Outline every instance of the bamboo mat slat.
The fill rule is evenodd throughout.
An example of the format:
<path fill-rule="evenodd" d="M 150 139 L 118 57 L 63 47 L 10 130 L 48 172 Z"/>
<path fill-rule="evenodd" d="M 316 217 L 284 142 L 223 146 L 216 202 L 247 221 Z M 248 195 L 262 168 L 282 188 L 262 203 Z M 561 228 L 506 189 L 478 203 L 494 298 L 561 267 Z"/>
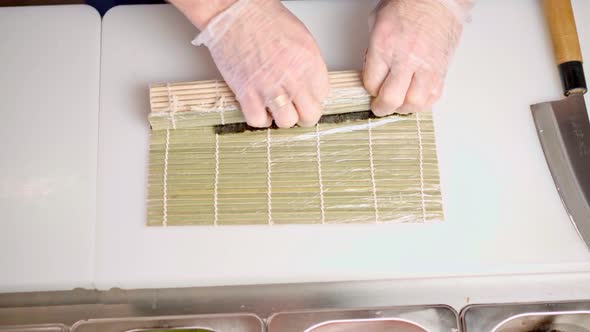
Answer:
<path fill-rule="evenodd" d="M 214 125 L 244 122 L 235 98 L 225 83 L 217 80 L 185 83 L 155 84 L 150 87 L 151 112 L 149 118 L 151 126 L 147 187 L 147 224 L 151 226 L 196 225 L 309 224 L 415 222 L 441 221 L 443 213 L 432 113 L 352 121 L 338 124 L 320 124 L 312 128 L 273 129 L 224 135 L 215 134 Z M 369 110 L 370 96 L 362 87 L 359 72 L 330 72 L 331 95 L 324 103 L 324 115 Z"/>
<path fill-rule="evenodd" d="M 226 84 L 222 81 L 197 81 L 199 82 L 155 84 L 150 87 L 150 103 L 151 111 L 149 117 L 150 124 L 154 130 L 191 128 L 217 125 L 223 123 L 228 124 L 245 122 L 234 95 Z M 324 114 L 336 114 L 368 110 L 370 103 L 370 96 L 362 87 L 360 74 L 354 71 L 330 72 L 331 95 L 324 101 Z"/>

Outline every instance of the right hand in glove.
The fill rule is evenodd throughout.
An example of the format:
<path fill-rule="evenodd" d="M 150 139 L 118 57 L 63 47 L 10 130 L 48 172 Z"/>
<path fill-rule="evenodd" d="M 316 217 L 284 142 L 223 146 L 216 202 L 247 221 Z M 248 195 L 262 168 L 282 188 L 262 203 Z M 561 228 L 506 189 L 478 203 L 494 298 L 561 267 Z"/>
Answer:
<path fill-rule="evenodd" d="M 255 127 L 269 127 L 273 119 L 278 127 L 291 127 L 297 124 L 304 126 L 314 126 L 322 115 L 322 103 L 329 91 L 329 83 L 327 69 L 316 43 L 304 25 L 277 0 L 234 0 L 205 24 L 199 24 L 204 21 L 194 14 L 195 7 L 176 5 L 202 31 L 193 43 L 197 45 L 204 45 L 208 47 L 215 62 L 226 82 L 235 94 L 248 124 Z M 197 1 L 209 6 L 229 0 L 206 1 Z"/>

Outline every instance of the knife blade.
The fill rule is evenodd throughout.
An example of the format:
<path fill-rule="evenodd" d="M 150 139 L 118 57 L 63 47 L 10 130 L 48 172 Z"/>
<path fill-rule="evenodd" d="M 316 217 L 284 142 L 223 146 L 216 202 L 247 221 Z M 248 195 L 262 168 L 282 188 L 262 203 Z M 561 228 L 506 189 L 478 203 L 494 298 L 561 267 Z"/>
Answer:
<path fill-rule="evenodd" d="M 543 7 L 551 35 L 555 58 L 560 74 L 564 90 L 565 99 L 531 105 L 531 109 L 540 142 L 551 174 L 562 202 L 575 229 L 590 250 L 590 123 L 584 99 L 584 94 L 587 89 L 582 63 L 582 57 L 572 8 L 570 0 L 543 0 Z"/>
<path fill-rule="evenodd" d="M 583 95 L 579 94 L 574 94 L 562 100 L 537 104 L 531 106 L 532 113 L 542 147 L 552 176 L 562 201 L 571 220 L 578 234 L 590 248 L 590 124 Z"/>

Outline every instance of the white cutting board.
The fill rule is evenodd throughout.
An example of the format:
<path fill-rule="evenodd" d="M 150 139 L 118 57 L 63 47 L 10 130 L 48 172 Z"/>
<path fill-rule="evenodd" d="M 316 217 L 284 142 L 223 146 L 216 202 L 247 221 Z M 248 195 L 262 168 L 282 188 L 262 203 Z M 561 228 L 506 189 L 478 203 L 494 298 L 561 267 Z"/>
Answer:
<path fill-rule="evenodd" d="M 544 160 L 529 110 L 529 104 L 560 98 L 560 86 L 538 1 L 478 1 L 452 66 L 442 101 L 436 105 L 436 124 L 446 221 L 439 224 L 194 227 L 149 228 L 145 226 L 145 187 L 149 129 L 146 117 L 149 111 L 148 84 L 158 82 L 210 79 L 218 75 L 205 49 L 192 47 L 189 43 L 197 31 L 178 13 L 168 5 L 118 7 L 107 13 L 103 23 L 101 75 L 101 94 L 96 242 L 96 286 L 103 289 L 114 287 L 135 288 L 342 280 L 590 271 L 590 254 L 574 231 L 564 211 Z M 331 70 L 359 68 L 367 40 L 367 1 L 299 1 L 286 4 L 307 25 L 318 41 Z M 574 3 L 584 55 L 590 58 L 590 19 L 590 1 L 578 0 Z"/>
<path fill-rule="evenodd" d="M 6 291 L 86 287 L 92 286 L 94 266 L 93 262 L 96 186 L 100 42 L 101 18 L 93 8 L 84 5 L 68 6 L 0 8 L 0 292 Z"/>

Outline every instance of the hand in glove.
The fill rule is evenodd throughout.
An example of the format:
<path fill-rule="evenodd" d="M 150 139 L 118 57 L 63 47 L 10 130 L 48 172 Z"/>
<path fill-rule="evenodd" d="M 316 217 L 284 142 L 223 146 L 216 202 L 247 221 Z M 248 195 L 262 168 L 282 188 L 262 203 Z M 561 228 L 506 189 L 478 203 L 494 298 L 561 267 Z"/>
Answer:
<path fill-rule="evenodd" d="M 277 0 L 238 0 L 230 4 L 201 27 L 202 31 L 193 43 L 197 45 L 204 45 L 208 47 L 215 62 L 226 82 L 236 95 L 248 124 L 257 127 L 268 127 L 273 118 L 278 127 L 291 127 L 297 124 L 304 126 L 312 126 L 319 120 L 322 110 L 322 102 L 328 93 L 329 87 L 328 73 L 320 52 L 313 38 L 304 25 Z M 178 6 L 190 19 L 194 9 Z M 192 20 L 199 28 L 199 18 Z"/>
<path fill-rule="evenodd" d="M 366 56 L 363 77 L 365 87 L 375 98 L 372 105 L 372 110 L 376 115 L 381 116 L 397 113 L 411 113 L 429 108 L 440 97 L 449 62 L 462 32 L 462 26 L 467 17 L 471 4 L 469 0 L 382 0 L 373 13 L 370 45 Z"/>

